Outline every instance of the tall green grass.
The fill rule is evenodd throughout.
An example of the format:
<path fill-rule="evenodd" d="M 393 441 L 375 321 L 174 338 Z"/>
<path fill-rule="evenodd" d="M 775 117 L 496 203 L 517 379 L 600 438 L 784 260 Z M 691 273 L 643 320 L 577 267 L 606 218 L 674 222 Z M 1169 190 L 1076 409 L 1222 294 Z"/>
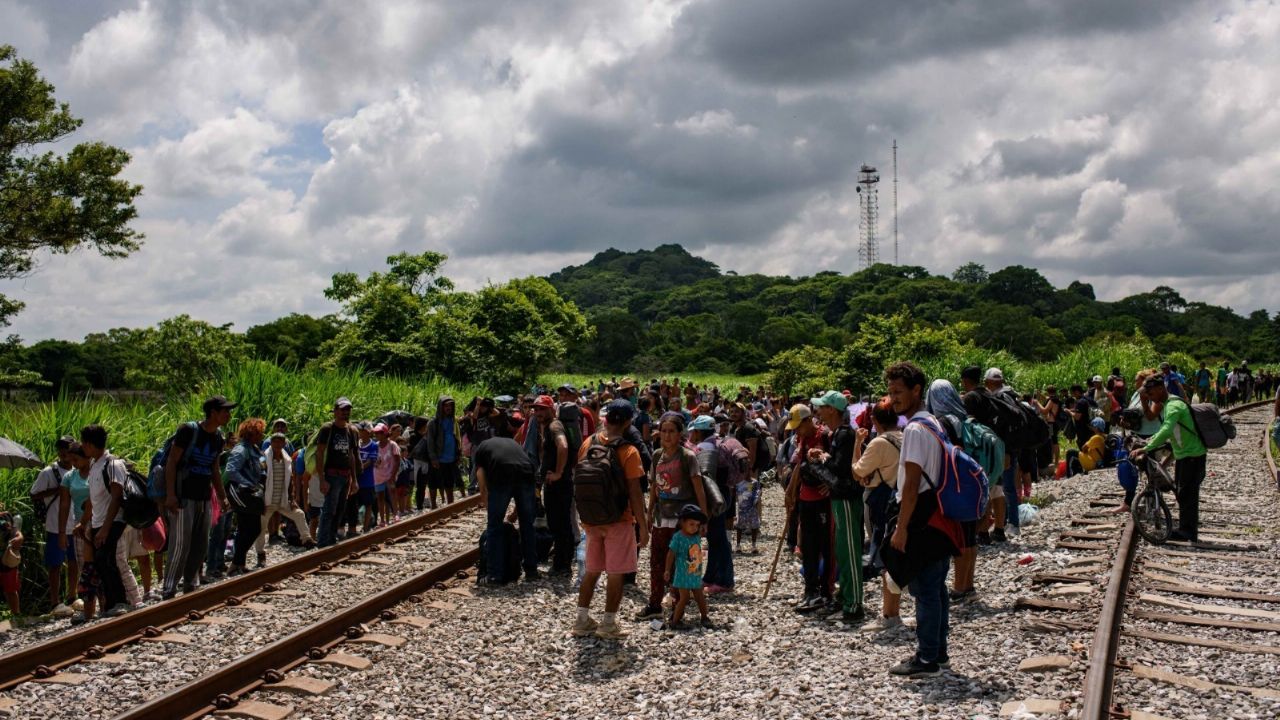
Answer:
<path fill-rule="evenodd" d="M 658 374 L 657 379 L 666 379 L 669 383 L 678 378 L 682 387 L 689 382 L 693 382 L 697 387 L 719 387 L 723 393 L 734 392 L 740 386 L 745 385 L 754 388 L 767 384 L 767 373 L 751 375 L 739 375 L 692 372 L 678 373 Z M 538 378 L 541 384 L 553 388 L 567 381 L 577 387 L 587 386 L 594 389 L 597 380 L 607 381 L 615 377 L 619 380 L 628 375 L 644 386 L 656 377 L 652 374 L 634 373 L 629 370 L 615 374 L 549 374 Z"/>

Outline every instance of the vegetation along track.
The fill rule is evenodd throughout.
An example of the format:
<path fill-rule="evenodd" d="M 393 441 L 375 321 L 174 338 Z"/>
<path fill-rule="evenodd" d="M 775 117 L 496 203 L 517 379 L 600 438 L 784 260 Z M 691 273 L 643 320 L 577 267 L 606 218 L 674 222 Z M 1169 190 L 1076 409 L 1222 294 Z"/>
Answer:
<path fill-rule="evenodd" d="M 34 645 L 0 658 L 0 705 L 17 717 L 82 717 L 99 715 L 104 707 L 120 713 L 176 688 L 197 682 L 204 675 L 273 643 L 302 627 L 317 620 L 347 617 L 351 610 L 365 606 L 358 599 L 458 559 L 458 553 L 474 547 L 483 520 L 478 497 L 473 497 L 299 557 Z"/>
<path fill-rule="evenodd" d="M 1280 503 L 1266 438 L 1271 402 L 1232 409 L 1239 435 L 1224 448 L 1210 452 L 1207 477 L 1202 489 L 1200 542 L 1150 545 L 1141 539 L 1130 517 L 1123 524 L 1089 658 L 1080 719 L 1089 720 L 1116 718 L 1271 718 L 1280 716 L 1280 649 L 1275 643 L 1280 624 Z"/>

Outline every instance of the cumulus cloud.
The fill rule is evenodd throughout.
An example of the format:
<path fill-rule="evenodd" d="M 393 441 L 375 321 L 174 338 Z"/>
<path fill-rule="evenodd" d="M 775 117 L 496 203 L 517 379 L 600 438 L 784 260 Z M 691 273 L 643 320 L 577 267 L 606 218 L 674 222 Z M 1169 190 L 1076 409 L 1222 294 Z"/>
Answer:
<path fill-rule="evenodd" d="M 864 161 L 881 167 L 881 258 L 892 257 L 889 144 L 900 141 L 901 260 L 945 274 L 964 262 L 1034 265 L 1060 286 L 1083 277 L 1106 299 L 1169 283 L 1189 297 L 1250 309 L 1280 306 L 1279 200 L 1271 187 L 1279 173 L 1280 11 L 1263 2 L 1147 1 L 884 3 L 807 0 L 781 5 L 761 0 L 668 0 L 646 3 L 335 0 L 120 0 L 60 7 L 32 0 L 0 2 L 0 24 L 87 122 L 81 134 L 126 146 L 135 155 L 127 175 L 147 187 L 139 206 L 147 246 L 126 261 L 106 261 L 86 253 L 45 259 L 40 274 L 2 288 L 30 305 L 13 327 L 27 338 L 76 337 L 101 326 L 142 325 L 182 312 L 243 328 L 288 312 L 331 312 L 321 293 L 333 272 L 375 270 L 393 252 L 439 250 L 452 256 L 445 271 L 465 288 L 556 269 L 611 246 L 630 250 L 675 241 L 737 272 L 799 273 L 857 269 L 857 169 Z M 84 304 L 59 292 L 68 279 L 117 276 Z"/>

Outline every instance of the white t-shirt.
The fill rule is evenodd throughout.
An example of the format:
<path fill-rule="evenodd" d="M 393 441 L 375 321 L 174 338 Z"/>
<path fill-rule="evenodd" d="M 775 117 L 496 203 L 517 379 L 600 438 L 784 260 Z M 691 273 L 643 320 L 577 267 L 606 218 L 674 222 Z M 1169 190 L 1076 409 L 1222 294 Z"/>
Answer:
<path fill-rule="evenodd" d="M 103 483 L 104 465 L 106 469 L 106 478 L 109 484 L 120 485 L 122 492 L 126 478 L 126 473 L 123 465 L 107 452 L 91 465 L 87 479 L 89 487 L 92 510 L 91 524 L 93 529 L 100 528 L 105 522 L 109 504 L 111 500 L 111 493 L 107 485 Z M 117 512 L 114 522 L 124 522 L 121 513 Z"/>
<path fill-rule="evenodd" d="M 62 478 L 70 469 L 65 470 L 55 465 L 50 465 L 41 470 L 32 486 L 29 494 L 33 495 L 44 491 L 61 488 Z M 59 522 L 60 508 L 60 494 L 55 494 L 42 500 L 48 508 L 46 518 L 46 532 L 56 534 L 60 532 Z"/>
<path fill-rule="evenodd" d="M 903 431 L 897 478 L 897 500 L 901 502 L 903 489 L 907 477 L 905 467 L 906 462 L 912 462 L 920 466 L 923 472 L 919 481 L 918 492 L 925 492 L 934 486 L 925 478 L 925 474 L 936 484 L 940 479 L 942 468 L 943 446 L 929 429 L 916 422 L 909 422 Z M 930 423 L 936 428 L 942 429 L 936 418 L 926 411 L 922 410 L 912 416 L 911 421 L 921 418 L 923 422 Z"/>

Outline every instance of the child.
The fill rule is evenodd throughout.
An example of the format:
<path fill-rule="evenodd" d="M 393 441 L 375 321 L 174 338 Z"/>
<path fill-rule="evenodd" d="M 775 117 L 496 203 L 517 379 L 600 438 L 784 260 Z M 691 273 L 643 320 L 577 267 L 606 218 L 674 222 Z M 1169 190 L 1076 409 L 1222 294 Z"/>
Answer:
<path fill-rule="evenodd" d="M 86 562 L 82 564 L 77 586 L 77 594 L 82 604 L 81 613 L 71 619 L 71 625 L 78 625 L 94 618 L 97 605 L 106 603 L 100 576 L 94 562 Z M 93 546 L 90 538 L 92 509 L 91 501 L 86 499 L 82 504 L 81 518 L 73 531 L 74 541 L 78 543 L 77 552 L 84 551 L 83 557 L 92 557 Z"/>
<path fill-rule="evenodd" d="M 406 440 L 402 437 L 395 440 L 400 446 L 400 470 L 395 483 L 395 513 L 397 519 L 407 517 L 410 513 L 409 509 L 410 495 L 414 488 L 417 469 L 408 451 Z"/>
<path fill-rule="evenodd" d="M 10 624 L 15 627 L 21 626 L 20 585 L 19 564 L 24 537 L 21 531 L 21 516 L 14 514 L 0 506 L 0 554 L 4 554 L 4 561 L 0 565 L 0 587 L 13 619 Z"/>
<path fill-rule="evenodd" d="M 736 551 L 742 554 L 742 541 L 745 533 L 750 535 L 752 554 L 758 554 L 757 543 L 761 520 L 760 516 L 761 482 L 758 477 L 745 479 L 739 482 L 736 489 L 738 507 L 736 523 Z"/>
<path fill-rule="evenodd" d="M 707 522 L 707 517 L 697 505 L 688 504 L 679 513 L 679 531 L 672 537 L 666 561 L 665 578 L 668 585 L 676 589 L 679 595 L 673 609 L 669 627 L 673 629 L 684 629 L 683 615 L 691 593 L 696 601 L 701 617 L 700 623 L 703 628 L 711 629 L 713 625 L 708 615 L 708 609 L 702 581 L 704 561 L 700 530 L 703 524 Z"/>

